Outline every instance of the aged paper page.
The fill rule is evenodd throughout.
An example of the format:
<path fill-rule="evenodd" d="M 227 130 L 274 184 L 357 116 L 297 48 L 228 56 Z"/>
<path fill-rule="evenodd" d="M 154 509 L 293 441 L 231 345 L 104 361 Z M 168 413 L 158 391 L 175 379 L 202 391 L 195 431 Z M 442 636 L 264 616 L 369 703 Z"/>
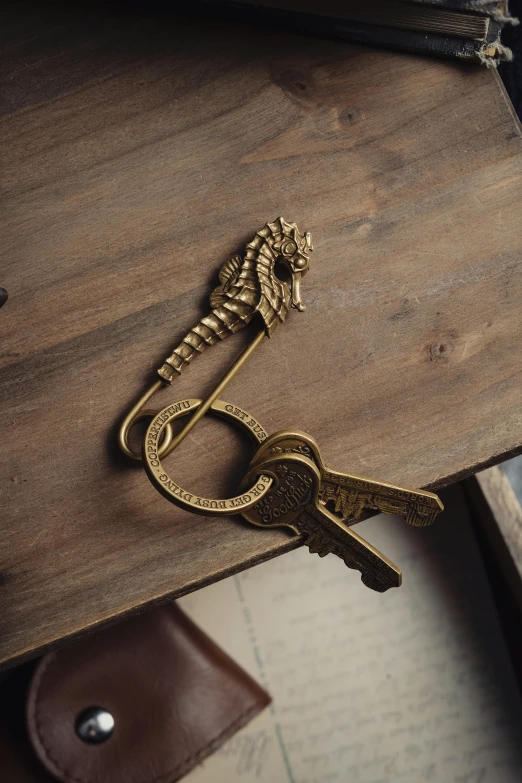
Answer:
<path fill-rule="evenodd" d="M 404 585 L 381 596 L 363 587 L 357 574 L 331 555 L 322 561 L 302 548 L 189 596 L 180 602 L 193 618 L 274 696 L 274 704 L 186 779 L 191 783 L 332 783 L 422 783 L 520 783 L 522 779 L 522 722 L 519 696 L 497 620 L 487 580 L 459 489 L 450 492 L 453 511 L 429 529 L 408 528 L 401 519 L 379 516 L 359 525 L 356 529 L 402 568 Z"/>

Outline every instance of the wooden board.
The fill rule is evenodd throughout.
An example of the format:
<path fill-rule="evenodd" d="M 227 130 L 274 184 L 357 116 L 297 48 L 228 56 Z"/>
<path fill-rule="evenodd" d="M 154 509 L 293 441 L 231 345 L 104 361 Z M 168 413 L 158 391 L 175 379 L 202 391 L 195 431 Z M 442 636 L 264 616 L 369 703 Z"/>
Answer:
<path fill-rule="evenodd" d="M 328 465 L 412 486 L 442 486 L 519 450 L 522 443 L 520 305 L 522 290 L 522 144 L 519 130 L 496 74 L 483 69 L 294 36 L 281 32 L 135 15 L 106 16 L 17 4 L 6 13 L 2 30 L 2 190 L 0 283 L 11 295 L 1 312 L 1 518 L 0 659 L 6 665 L 34 655 L 52 644 L 157 601 L 180 595 L 298 544 L 283 532 L 254 530 L 239 521 L 196 517 L 177 510 L 156 493 L 142 472 L 120 456 L 115 442 L 116 424 L 173 346 L 207 309 L 206 297 L 221 263 L 267 221 L 281 215 L 313 233 L 315 252 L 303 289 L 307 313 L 295 314 L 254 356 L 227 392 L 227 399 L 253 412 L 269 431 L 296 426 L 318 438 Z M 170 460 L 171 475 L 199 492 L 232 492 L 252 450 L 224 423 L 205 420 Z M 207 352 L 157 403 L 205 394 L 248 338 L 243 333 Z M 346 591 L 360 575 L 347 571 Z"/>
<path fill-rule="evenodd" d="M 487 547 L 491 557 L 496 559 L 500 571 L 504 580 L 508 586 L 511 594 L 517 602 L 519 610 L 522 610 L 522 508 L 509 479 L 502 468 L 494 466 L 481 472 L 463 483 L 475 518 L 480 524 L 487 541 Z"/>

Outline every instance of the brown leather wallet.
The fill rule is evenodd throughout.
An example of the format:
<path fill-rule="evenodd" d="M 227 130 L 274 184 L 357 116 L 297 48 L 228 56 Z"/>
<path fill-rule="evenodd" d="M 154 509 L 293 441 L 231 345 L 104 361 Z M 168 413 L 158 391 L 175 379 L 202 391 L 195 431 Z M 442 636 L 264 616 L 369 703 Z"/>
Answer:
<path fill-rule="evenodd" d="M 24 696 L 23 679 L 16 673 L 0 685 L 0 766 L 2 783 L 49 783 L 57 780 L 65 783 L 170 783 L 179 779 L 218 748 L 270 702 L 270 697 L 225 653 L 175 605 L 169 605 L 109 628 L 43 657 L 30 676 L 26 700 L 28 737 L 15 731 L 17 711 Z M 105 741 L 92 744 L 79 737 L 76 728 L 78 716 L 91 707 L 102 708 L 114 718 L 114 731 Z"/>

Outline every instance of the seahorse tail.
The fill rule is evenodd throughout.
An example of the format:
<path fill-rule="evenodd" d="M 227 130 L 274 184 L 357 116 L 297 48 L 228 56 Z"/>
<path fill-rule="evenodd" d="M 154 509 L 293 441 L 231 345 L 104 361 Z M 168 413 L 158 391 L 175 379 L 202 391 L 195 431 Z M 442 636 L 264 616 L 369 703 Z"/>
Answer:
<path fill-rule="evenodd" d="M 184 367 L 190 363 L 193 357 L 201 353 L 208 347 L 238 331 L 252 319 L 253 315 L 250 311 L 247 315 L 231 308 L 230 304 L 215 309 L 205 317 L 187 334 L 158 371 L 161 378 L 170 383 L 176 375 L 181 373 Z"/>

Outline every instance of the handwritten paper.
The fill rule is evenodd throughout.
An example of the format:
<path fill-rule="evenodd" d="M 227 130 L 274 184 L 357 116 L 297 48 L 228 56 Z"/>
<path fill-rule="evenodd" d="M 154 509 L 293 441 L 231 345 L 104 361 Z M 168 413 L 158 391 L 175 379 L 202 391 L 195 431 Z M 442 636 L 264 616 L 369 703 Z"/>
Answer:
<path fill-rule="evenodd" d="M 522 779 L 522 711 L 518 691 L 496 615 L 487 580 L 460 490 L 454 487 L 445 501 L 453 509 L 430 528 L 409 528 L 399 518 L 379 516 L 360 524 L 356 529 L 403 569 L 403 586 L 380 596 L 361 585 L 358 572 L 350 571 L 333 555 L 321 560 L 302 548 L 184 598 L 181 606 L 256 679 L 271 693 L 275 703 L 188 777 L 188 783 L 456 783 L 520 783 Z"/>

